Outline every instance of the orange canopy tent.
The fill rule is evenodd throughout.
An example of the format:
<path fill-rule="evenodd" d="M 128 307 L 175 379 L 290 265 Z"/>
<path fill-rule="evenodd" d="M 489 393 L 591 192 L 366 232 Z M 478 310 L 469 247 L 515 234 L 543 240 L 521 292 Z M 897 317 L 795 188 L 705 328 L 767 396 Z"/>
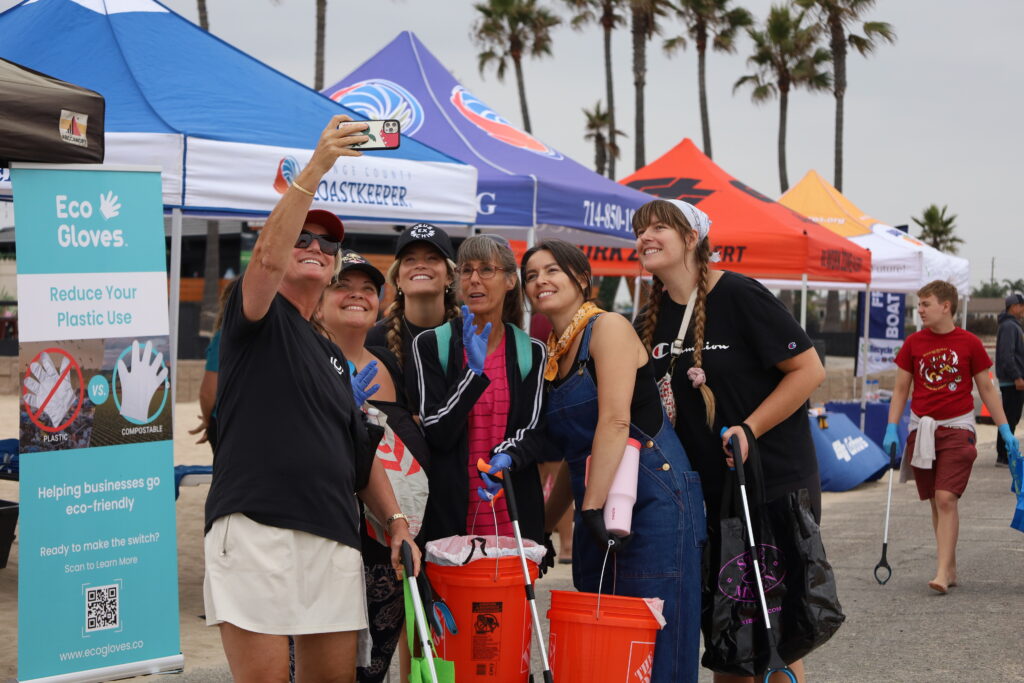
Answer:
<path fill-rule="evenodd" d="M 806 277 L 812 287 L 827 283 L 853 283 L 866 286 L 871 276 L 871 257 L 870 252 L 765 196 L 731 176 L 706 156 L 687 138 L 658 159 L 619 182 L 661 198 L 681 199 L 697 206 L 712 218 L 711 246 L 722 255 L 718 266 L 764 280 L 799 281 Z"/>

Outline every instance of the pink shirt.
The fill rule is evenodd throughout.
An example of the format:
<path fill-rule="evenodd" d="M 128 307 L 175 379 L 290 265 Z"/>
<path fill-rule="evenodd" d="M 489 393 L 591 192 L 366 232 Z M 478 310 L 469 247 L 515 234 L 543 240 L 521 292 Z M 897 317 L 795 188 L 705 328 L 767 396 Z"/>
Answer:
<path fill-rule="evenodd" d="M 495 514 L 497 518 L 497 535 L 514 536 L 504 495 L 494 502 L 494 516 L 489 503 L 481 500 L 476 489 L 484 485 L 477 468 L 478 458 L 489 462 L 491 449 L 505 438 L 510 402 L 505 360 L 505 334 L 501 341 L 485 360 L 484 373 L 491 381 L 470 412 L 468 420 L 469 458 L 467 465 L 470 485 L 466 527 L 469 534 L 495 535 Z"/>

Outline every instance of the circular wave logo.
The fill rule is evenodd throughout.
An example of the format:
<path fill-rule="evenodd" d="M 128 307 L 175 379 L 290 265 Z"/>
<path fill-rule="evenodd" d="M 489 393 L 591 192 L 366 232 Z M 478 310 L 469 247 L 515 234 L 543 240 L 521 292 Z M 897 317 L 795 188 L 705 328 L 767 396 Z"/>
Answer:
<path fill-rule="evenodd" d="M 489 135 L 507 144 L 558 160 L 563 158 L 560 153 L 523 131 L 517 128 L 461 86 L 455 86 L 452 91 L 450 100 L 454 107 L 468 120 L 483 130 Z"/>
<path fill-rule="evenodd" d="M 368 79 L 336 90 L 328 95 L 332 99 L 372 120 L 389 119 L 396 119 L 401 122 L 402 135 L 413 136 L 421 127 L 425 119 L 424 109 L 419 102 L 408 90 L 394 82 L 384 79 Z"/>
<path fill-rule="evenodd" d="M 274 189 L 282 195 L 298 175 L 301 169 L 297 161 L 291 157 L 284 157 L 279 162 L 275 179 L 273 185 Z"/>
<path fill-rule="evenodd" d="M 758 600 L 755 574 L 749 550 L 731 559 L 722 566 L 718 578 L 718 590 L 727 598 L 740 602 L 754 602 Z M 755 549 L 764 589 L 766 596 L 783 582 L 786 574 L 784 556 L 781 550 L 775 546 L 760 544 Z"/>

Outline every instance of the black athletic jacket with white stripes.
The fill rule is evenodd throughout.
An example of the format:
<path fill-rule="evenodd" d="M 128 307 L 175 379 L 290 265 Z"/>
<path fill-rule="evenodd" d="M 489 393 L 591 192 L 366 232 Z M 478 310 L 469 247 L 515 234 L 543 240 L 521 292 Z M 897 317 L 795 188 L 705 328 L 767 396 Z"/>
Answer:
<path fill-rule="evenodd" d="M 467 533 L 466 525 L 470 486 L 474 489 L 483 483 L 467 479 L 468 441 L 467 423 L 470 411 L 490 382 L 486 375 L 476 375 L 463 363 L 462 320 L 457 318 L 449 323 L 453 326 L 449 347 L 447 371 L 443 371 L 437 348 L 437 338 L 433 329 L 422 333 L 413 341 L 413 355 L 418 379 L 422 425 L 431 453 L 430 489 L 422 536 L 426 541 Z M 512 474 L 522 535 L 543 544 L 544 508 L 543 492 L 536 463 L 546 448 L 543 417 L 545 345 L 531 339 L 532 367 L 526 378 L 521 377 L 511 325 L 505 323 L 505 357 L 510 396 L 509 414 L 504 440 L 493 448 L 491 453 L 505 452 L 512 458 Z"/>

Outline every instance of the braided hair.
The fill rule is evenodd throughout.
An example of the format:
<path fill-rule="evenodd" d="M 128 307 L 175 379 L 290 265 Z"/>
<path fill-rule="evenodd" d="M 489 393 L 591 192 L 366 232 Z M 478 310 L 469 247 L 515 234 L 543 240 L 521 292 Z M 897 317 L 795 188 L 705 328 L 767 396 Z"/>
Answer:
<path fill-rule="evenodd" d="M 404 367 L 403 348 L 404 337 L 409 332 L 404 323 L 405 317 L 405 296 L 397 284 L 401 260 L 399 256 L 389 267 L 385 276 L 386 282 L 396 293 L 395 299 L 386 311 L 382 323 L 386 331 L 385 336 L 386 346 L 395 356 L 400 367 Z M 459 308 L 453 286 L 446 286 L 444 293 L 444 323 L 459 315 Z M 445 261 L 447 277 L 454 283 L 455 279 L 455 263 L 446 257 Z"/>
<path fill-rule="evenodd" d="M 697 294 L 693 312 L 693 367 L 702 368 L 707 316 L 708 279 L 711 250 L 709 241 L 706 237 L 697 246 L 695 254 L 699 271 L 697 281 Z M 671 203 L 661 200 L 654 200 L 640 207 L 633 217 L 633 229 L 636 234 L 656 221 L 675 229 L 684 239 L 694 231 L 681 211 Z M 647 304 L 637 317 L 636 328 L 643 343 L 650 352 L 664 293 L 664 284 L 657 276 L 653 276 Z M 698 387 L 705 405 L 707 426 L 713 427 L 716 405 L 714 394 L 707 382 Z"/>

